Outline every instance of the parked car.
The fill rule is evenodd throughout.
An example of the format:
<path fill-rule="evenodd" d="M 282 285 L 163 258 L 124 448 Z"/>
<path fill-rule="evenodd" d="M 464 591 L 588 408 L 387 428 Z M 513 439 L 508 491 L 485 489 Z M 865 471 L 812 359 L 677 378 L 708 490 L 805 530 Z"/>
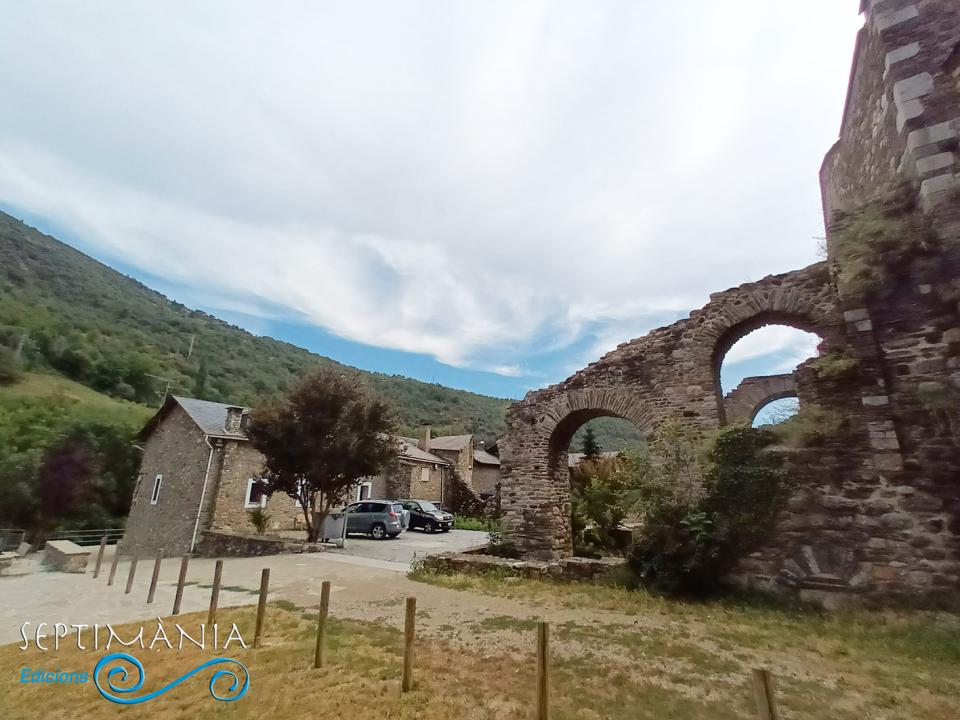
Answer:
<path fill-rule="evenodd" d="M 409 529 L 420 528 L 428 532 L 434 532 L 438 531 L 447 532 L 452 528 L 454 520 L 453 515 L 444 511 L 431 502 L 422 500 L 405 500 L 401 501 L 403 509 L 409 511 L 409 520 L 408 525 Z"/>
<path fill-rule="evenodd" d="M 375 539 L 393 538 L 399 535 L 404 528 L 403 523 L 404 510 L 400 502 L 381 500 L 364 500 L 348 505 L 344 511 L 347 519 L 346 534 L 368 534 Z"/>

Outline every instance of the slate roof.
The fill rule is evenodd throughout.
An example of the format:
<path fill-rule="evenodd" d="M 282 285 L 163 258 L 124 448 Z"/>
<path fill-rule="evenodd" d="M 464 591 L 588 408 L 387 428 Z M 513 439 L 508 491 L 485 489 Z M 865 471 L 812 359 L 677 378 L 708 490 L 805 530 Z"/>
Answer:
<path fill-rule="evenodd" d="M 450 465 L 448 461 L 438 456 L 420 449 L 417 445 L 417 441 L 408 438 L 400 437 L 402 447 L 402 451 L 404 458 L 426 462 L 445 465 Z"/>
<path fill-rule="evenodd" d="M 483 450 L 474 450 L 474 462 L 481 464 L 500 466 L 500 462 L 499 458 Z"/>
<path fill-rule="evenodd" d="M 469 433 L 464 435 L 446 436 L 440 436 L 431 438 L 429 446 L 431 450 L 444 450 L 457 451 L 462 450 L 468 446 L 472 437 Z"/>
<path fill-rule="evenodd" d="M 175 396 L 173 398 L 191 418 L 206 435 L 216 436 L 246 438 L 243 433 L 228 433 L 225 428 L 228 410 L 232 407 L 239 408 L 244 411 L 249 411 L 246 407 Z"/>

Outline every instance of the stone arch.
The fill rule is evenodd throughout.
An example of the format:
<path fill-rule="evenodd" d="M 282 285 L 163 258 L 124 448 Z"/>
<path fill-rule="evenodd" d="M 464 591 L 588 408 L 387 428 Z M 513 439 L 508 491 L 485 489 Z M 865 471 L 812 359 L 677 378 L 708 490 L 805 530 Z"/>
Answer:
<path fill-rule="evenodd" d="M 637 395 L 620 389 L 599 387 L 555 392 L 549 400 L 530 406 L 517 408 L 508 415 L 508 432 L 501 447 L 501 502 L 505 513 L 504 522 L 512 537 L 530 556 L 547 559 L 572 555 L 571 500 L 567 457 L 570 440 L 582 424 L 599 417 L 616 417 L 630 421 L 646 435 L 653 431 L 659 416 Z"/>
<path fill-rule="evenodd" d="M 757 329 L 772 325 L 783 325 L 815 334 L 820 338 L 820 352 L 845 346 L 846 341 L 841 314 L 837 305 L 826 263 L 818 263 L 802 270 L 771 277 L 711 295 L 711 302 L 690 315 L 696 329 L 687 340 L 699 362 L 704 363 L 715 391 L 720 425 L 726 424 L 725 402 L 720 383 L 720 372 L 723 359 L 736 342 Z"/>
<path fill-rule="evenodd" d="M 731 424 L 738 423 L 752 424 L 760 410 L 771 402 L 785 398 L 798 397 L 797 385 L 792 373 L 775 375 L 747 377 L 738 386 L 724 397 L 724 411 L 727 422 Z"/>

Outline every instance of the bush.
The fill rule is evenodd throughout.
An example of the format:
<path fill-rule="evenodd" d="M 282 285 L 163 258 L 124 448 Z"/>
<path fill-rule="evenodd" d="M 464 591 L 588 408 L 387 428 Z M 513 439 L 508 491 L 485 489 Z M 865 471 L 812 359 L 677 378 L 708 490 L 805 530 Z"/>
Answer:
<path fill-rule="evenodd" d="M 596 557 L 606 550 L 616 550 L 619 546 L 613 534 L 628 514 L 629 507 L 626 490 L 630 480 L 627 456 L 622 454 L 617 456 L 582 460 L 572 472 L 572 530 L 575 555 L 583 557 Z"/>
<path fill-rule="evenodd" d="M 811 361 L 810 366 L 818 375 L 823 378 L 838 379 L 851 376 L 855 374 L 859 368 L 859 360 L 843 352 L 834 351 L 825 354 Z"/>
<path fill-rule="evenodd" d="M 782 456 L 767 450 L 777 437 L 769 430 L 737 426 L 721 430 L 705 458 L 698 457 L 695 438 L 674 433 L 659 436 L 652 444 L 649 458 L 636 468 L 636 487 L 642 518 L 641 528 L 636 534 L 628 562 L 641 584 L 670 595 L 705 596 L 717 592 L 740 558 L 750 551 L 771 532 L 776 516 L 786 499 Z M 696 489 L 689 487 L 692 478 L 701 478 Z"/>
<path fill-rule="evenodd" d="M 799 407 L 798 412 L 786 420 L 771 427 L 771 431 L 782 444 L 792 448 L 816 447 L 822 445 L 830 438 L 842 436 L 849 430 L 849 420 L 838 411 L 815 404 L 806 404 Z"/>
<path fill-rule="evenodd" d="M 263 508 L 255 508 L 248 513 L 250 523 L 254 526 L 257 535 L 264 535 L 269 526 L 271 518 L 270 514 L 266 512 Z"/>
<path fill-rule="evenodd" d="M 454 528 L 464 530 L 494 532 L 499 532 L 501 528 L 499 521 L 489 518 L 484 518 L 455 516 L 454 521 Z"/>

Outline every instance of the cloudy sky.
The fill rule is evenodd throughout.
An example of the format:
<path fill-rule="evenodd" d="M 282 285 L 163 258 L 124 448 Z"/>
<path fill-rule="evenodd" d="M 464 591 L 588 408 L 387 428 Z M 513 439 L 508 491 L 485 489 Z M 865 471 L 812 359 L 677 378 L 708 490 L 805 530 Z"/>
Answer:
<path fill-rule="evenodd" d="M 809 0 L 801 6 L 755 0 L 652 2 L 645 0 L 530 0 L 290 2 L 23 2 L 0 0 L 0 207 L 191 306 L 200 307 L 258 333 L 274 335 L 352 364 L 508 397 L 559 380 L 619 343 L 684 316 L 714 291 L 815 262 L 822 228 L 816 170 L 837 134 L 858 18 L 855 0 Z M 787 370 L 812 351 L 808 337 L 774 328 L 735 347 L 725 369 L 725 385 L 746 374 Z"/>

